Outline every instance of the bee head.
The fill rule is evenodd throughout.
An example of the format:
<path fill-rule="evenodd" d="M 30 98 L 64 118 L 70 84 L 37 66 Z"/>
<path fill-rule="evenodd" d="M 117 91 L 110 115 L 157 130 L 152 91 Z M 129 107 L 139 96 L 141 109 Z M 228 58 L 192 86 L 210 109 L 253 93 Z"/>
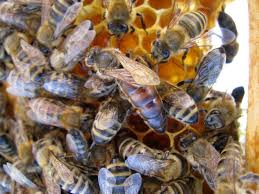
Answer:
<path fill-rule="evenodd" d="M 101 48 L 97 47 L 92 47 L 86 54 L 85 61 L 85 65 L 88 67 L 93 67 L 96 63 L 97 57 L 100 53 L 101 52 Z"/>
<path fill-rule="evenodd" d="M 206 116 L 205 121 L 205 127 L 208 129 L 220 129 L 224 127 L 225 125 L 224 118 L 223 120 L 221 112 L 217 109 L 215 109 L 211 110 Z"/>
<path fill-rule="evenodd" d="M 168 59 L 170 56 L 170 50 L 167 45 L 163 42 L 159 40 L 155 40 L 152 44 L 152 49 L 151 53 L 153 58 L 154 58 L 158 61 L 161 62 L 159 61 L 164 61 L 168 60 Z"/>
<path fill-rule="evenodd" d="M 128 25 L 122 21 L 118 20 L 119 21 L 115 21 L 108 23 L 108 28 L 110 32 L 114 35 L 118 37 L 122 34 L 124 34 L 128 32 Z"/>

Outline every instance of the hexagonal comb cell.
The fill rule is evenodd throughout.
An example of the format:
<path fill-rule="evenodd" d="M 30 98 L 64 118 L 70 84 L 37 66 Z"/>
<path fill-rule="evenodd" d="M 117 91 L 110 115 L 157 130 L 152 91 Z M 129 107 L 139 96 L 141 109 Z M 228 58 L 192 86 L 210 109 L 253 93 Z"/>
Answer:
<path fill-rule="evenodd" d="M 157 17 L 157 16 L 153 9 L 148 8 L 144 8 L 142 9 L 138 9 L 137 12 L 143 16 L 143 19 L 146 26 L 146 28 L 150 28 L 151 27 L 155 24 Z M 140 17 L 136 17 L 135 21 L 134 22 L 134 26 L 140 29 L 144 29 L 143 28 Z"/>
<path fill-rule="evenodd" d="M 172 0 L 148 0 L 148 4 L 152 7 L 158 10 L 159 9 L 163 9 L 170 8 L 172 5 Z"/>
<path fill-rule="evenodd" d="M 179 151 L 184 151 L 198 138 L 198 134 L 193 131 L 189 129 L 187 129 L 185 130 L 174 137 L 174 145 L 175 149 L 177 149 Z"/>
<path fill-rule="evenodd" d="M 184 127 L 185 126 L 176 120 L 172 118 L 169 118 L 168 121 L 167 127 L 167 131 L 170 133 L 175 133 L 183 129 Z"/>
<path fill-rule="evenodd" d="M 158 134 L 152 131 L 150 132 L 146 135 L 145 135 L 143 139 L 143 143 L 144 143 L 150 147 L 155 149 L 164 150 L 169 148 L 170 146 L 170 139 L 168 135 L 166 134 Z"/>
<path fill-rule="evenodd" d="M 127 121 L 132 130 L 137 132 L 141 132 L 141 133 L 145 132 L 149 130 L 149 127 L 147 126 L 143 120 L 137 113 L 135 113 L 131 114 L 128 118 Z"/>

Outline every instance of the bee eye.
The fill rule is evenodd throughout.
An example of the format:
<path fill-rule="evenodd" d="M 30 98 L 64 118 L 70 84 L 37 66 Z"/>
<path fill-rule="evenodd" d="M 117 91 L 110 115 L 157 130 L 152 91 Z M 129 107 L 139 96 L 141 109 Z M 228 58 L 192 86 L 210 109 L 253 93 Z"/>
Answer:
<path fill-rule="evenodd" d="M 163 58 L 166 59 L 169 57 L 170 53 L 169 51 L 164 49 L 162 52 Z"/>

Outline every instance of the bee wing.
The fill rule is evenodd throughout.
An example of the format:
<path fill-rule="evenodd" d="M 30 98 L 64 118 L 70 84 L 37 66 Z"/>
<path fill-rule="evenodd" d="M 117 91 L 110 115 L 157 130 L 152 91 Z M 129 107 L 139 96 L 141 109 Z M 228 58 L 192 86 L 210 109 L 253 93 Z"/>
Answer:
<path fill-rule="evenodd" d="M 116 184 L 116 180 L 112 173 L 108 170 L 106 168 L 102 168 L 99 170 L 98 177 L 98 181 L 100 189 L 102 194 L 110 194 L 114 193 L 112 191 L 112 185 Z"/>
<path fill-rule="evenodd" d="M 51 177 L 47 169 L 43 169 L 42 173 L 44 181 L 45 181 L 46 187 L 48 194 L 61 194 L 61 190 L 60 186 L 56 183 L 54 182 L 53 177 Z"/>
<path fill-rule="evenodd" d="M 68 8 L 61 21 L 58 23 L 54 32 L 54 38 L 57 38 L 65 28 L 69 26 L 75 19 L 79 13 L 81 9 L 83 6 L 83 2 L 79 2 L 75 3 L 71 6 Z"/>
<path fill-rule="evenodd" d="M 159 171 L 161 171 L 161 169 L 166 167 L 169 165 L 165 161 L 157 159 L 153 157 L 142 154 L 137 154 L 129 156 L 125 162 L 125 163 L 128 167 L 129 168 L 144 175 L 148 175 L 159 174 Z"/>
<path fill-rule="evenodd" d="M 4 165 L 3 164 L 4 171 L 14 180 L 20 184 L 26 187 L 33 188 L 37 188 L 37 186 L 30 180 L 19 170 L 16 167 L 9 163 L 8 163 Z"/>
<path fill-rule="evenodd" d="M 20 43 L 21 47 L 26 54 L 29 58 L 32 64 L 34 64 L 38 66 L 41 65 L 46 65 L 47 63 L 46 59 L 42 52 L 40 50 L 35 47 L 34 47 L 22 39 L 21 39 Z"/>
<path fill-rule="evenodd" d="M 194 80 L 193 79 L 193 84 L 203 86 L 211 87 L 216 81 L 219 75 L 226 60 L 226 55 L 224 49 L 220 48 L 217 48 L 209 52 L 203 59 L 197 71 L 197 74 Z"/>
<path fill-rule="evenodd" d="M 141 189 L 142 182 L 142 178 L 140 174 L 138 173 L 134 173 L 136 174 L 133 174 L 126 179 L 124 183 L 125 193 L 126 194 L 139 193 L 140 187 Z"/>
<path fill-rule="evenodd" d="M 12 87 L 8 87 L 6 90 L 8 93 L 14 96 L 18 96 L 32 98 L 36 96 L 36 93 L 32 90 L 27 90 L 23 88 Z"/>
<path fill-rule="evenodd" d="M 68 184 L 73 184 L 74 182 L 74 175 L 72 171 L 61 161 L 58 159 L 57 158 L 51 151 L 50 154 L 50 161 L 52 164 L 57 170 L 57 172 L 61 179 Z"/>
<path fill-rule="evenodd" d="M 149 68 L 143 64 L 136 61 L 127 57 L 124 55 L 119 51 L 115 49 L 113 49 L 112 52 L 117 58 L 123 67 L 130 73 L 132 77 L 135 81 L 137 83 L 140 85 L 158 85 L 160 84 L 160 80 L 158 75 L 153 71 Z"/>
<path fill-rule="evenodd" d="M 82 23 L 70 34 L 65 43 L 65 47 L 66 53 L 64 60 L 66 64 L 70 62 L 74 58 L 76 57 L 86 50 L 90 45 L 94 39 L 96 34 L 95 30 L 89 30 L 89 27 L 90 29 L 92 25 L 91 21 L 88 20 Z"/>
<path fill-rule="evenodd" d="M 48 20 L 50 14 L 52 3 L 53 5 L 53 0 L 41 0 L 41 8 L 42 6 L 41 11 L 41 24 L 42 24 L 46 21 Z"/>
<path fill-rule="evenodd" d="M 115 78 L 119 80 L 124 81 L 130 84 L 135 86 L 139 86 L 139 84 L 134 80 L 132 76 L 127 70 L 123 69 L 114 69 L 112 70 L 106 70 L 103 72 L 104 74 Z"/>

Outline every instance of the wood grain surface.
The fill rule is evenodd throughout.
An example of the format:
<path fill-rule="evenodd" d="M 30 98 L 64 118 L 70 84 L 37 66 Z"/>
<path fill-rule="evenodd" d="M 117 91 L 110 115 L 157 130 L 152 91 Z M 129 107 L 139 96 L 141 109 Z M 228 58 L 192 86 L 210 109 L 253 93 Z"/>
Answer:
<path fill-rule="evenodd" d="M 248 170 L 251 170 L 255 172 L 259 173 L 259 0 L 249 0 L 249 7 L 250 35 L 250 62 L 249 85 L 249 94 L 248 115 L 248 119 L 246 143 L 246 150 L 247 166 Z"/>

